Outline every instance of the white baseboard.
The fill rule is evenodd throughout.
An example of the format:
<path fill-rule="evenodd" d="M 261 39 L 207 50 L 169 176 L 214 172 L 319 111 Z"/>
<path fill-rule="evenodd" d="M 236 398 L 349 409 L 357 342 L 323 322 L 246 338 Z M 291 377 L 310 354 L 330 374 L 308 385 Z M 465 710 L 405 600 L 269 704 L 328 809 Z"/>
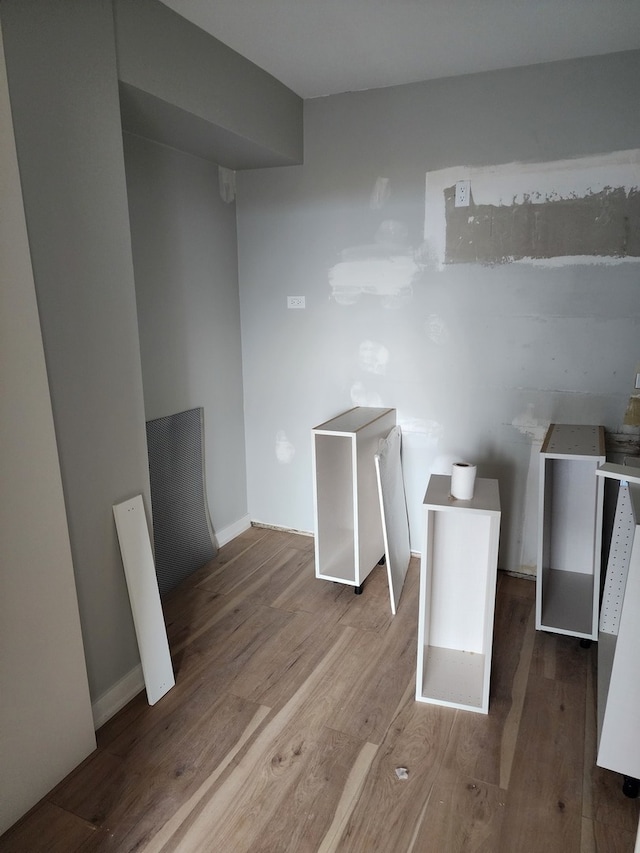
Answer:
<path fill-rule="evenodd" d="M 236 537 L 251 527 L 250 515 L 247 515 L 230 525 L 220 530 L 215 532 L 215 537 L 218 547 L 222 547 Z"/>
<path fill-rule="evenodd" d="M 95 730 L 99 728 L 110 719 L 145 687 L 142 668 L 139 663 L 135 668 L 125 675 L 92 704 L 92 708 Z"/>

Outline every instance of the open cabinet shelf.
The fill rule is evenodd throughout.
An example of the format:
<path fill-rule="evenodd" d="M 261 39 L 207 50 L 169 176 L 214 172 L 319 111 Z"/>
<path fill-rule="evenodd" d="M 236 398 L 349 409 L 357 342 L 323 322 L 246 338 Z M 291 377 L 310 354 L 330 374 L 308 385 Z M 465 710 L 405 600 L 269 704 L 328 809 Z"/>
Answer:
<path fill-rule="evenodd" d="M 432 475 L 424 498 L 425 538 L 420 567 L 420 595 L 416 689 L 416 700 L 484 713 L 488 713 L 500 515 L 499 490 L 497 480 L 481 479 L 476 480 L 473 498 L 467 501 L 453 499 L 450 495 L 450 476 Z"/>
<path fill-rule="evenodd" d="M 318 578 L 360 587 L 367 576 L 384 555 L 384 544 L 374 459 L 380 439 L 386 437 L 396 424 L 396 409 L 356 407 L 312 429 L 315 545 L 315 573 Z"/>
<path fill-rule="evenodd" d="M 596 474 L 597 467 L 605 462 L 604 431 L 602 426 L 551 424 L 540 452 L 540 474 L 536 606 L 536 629 L 597 641 L 602 527 L 603 481 Z"/>

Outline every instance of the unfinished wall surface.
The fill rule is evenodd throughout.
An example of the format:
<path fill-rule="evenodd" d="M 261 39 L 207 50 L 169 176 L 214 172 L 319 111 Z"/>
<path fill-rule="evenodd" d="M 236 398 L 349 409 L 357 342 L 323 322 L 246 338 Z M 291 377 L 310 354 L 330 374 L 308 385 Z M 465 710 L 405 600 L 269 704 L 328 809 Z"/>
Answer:
<path fill-rule="evenodd" d="M 413 550 L 422 544 L 420 507 L 430 472 L 448 472 L 454 458 L 476 462 L 479 476 L 499 478 L 503 509 L 500 566 L 530 570 L 535 559 L 535 502 L 528 487 L 535 478 L 538 447 L 549 421 L 603 424 L 610 430 L 621 430 L 638 354 L 640 265 L 633 259 L 611 264 L 609 256 L 588 264 L 565 258 L 563 263 L 495 262 L 495 256 L 458 254 L 441 264 L 425 239 L 425 175 L 461 165 L 479 169 L 504 164 L 542 164 L 637 149 L 640 136 L 639 53 L 635 52 L 317 99 L 305 103 L 305 164 L 299 167 L 238 175 L 238 230 L 245 394 L 249 509 L 252 519 L 310 531 L 312 527 L 310 428 L 354 405 L 396 406 L 403 433 L 404 466 Z M 306 309 L 287 310 L 287 295 L 305 295 Z M 598 252 L 590 238 L 587 255 Z"/>
<path fill-rule="evenodd" d="M 217 165 L 127 134 L 124 142 L 138 311 L 146 418 L 150 420 L 202 406 L 204 410 L 206 480 L 212 524 L 218 536 L 246 516 L 246 476 L 244 446 L 242 379 L 235 214 L 235 203 L 225 203 L 220 197 Z"/>

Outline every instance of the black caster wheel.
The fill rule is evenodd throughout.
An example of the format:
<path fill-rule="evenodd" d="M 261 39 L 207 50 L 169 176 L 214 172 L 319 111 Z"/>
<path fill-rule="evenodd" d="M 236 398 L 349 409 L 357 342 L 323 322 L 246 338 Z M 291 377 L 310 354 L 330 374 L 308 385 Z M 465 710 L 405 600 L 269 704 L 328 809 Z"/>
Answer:
<path fill-rule="evenodd" d="M 640 793 L 640 781 L 636 778 L 625 776 L 624 779 L 622 789 L 623 793 L 626 797 L 634 799 L 638 797 Z"/>
<path fill-rule="evenodd" d="M 354 589 L 354 594 L 357 595 L 361 595 L 363 591 L 363 585 L 359 585 L 361 586 L 356 586 Z"/>
<path fill-rule="evenodd" d="M 383 555 L 378 562 L 378 565 L 384 565 L 386 561 L 386 555 Z"/>
<path fill-rule="evenodd" d="M 580 640 L 580 647 L 584 649 L 588 649 L 591 647 L 592 641 L 589 639 L 584 638 Z"/>

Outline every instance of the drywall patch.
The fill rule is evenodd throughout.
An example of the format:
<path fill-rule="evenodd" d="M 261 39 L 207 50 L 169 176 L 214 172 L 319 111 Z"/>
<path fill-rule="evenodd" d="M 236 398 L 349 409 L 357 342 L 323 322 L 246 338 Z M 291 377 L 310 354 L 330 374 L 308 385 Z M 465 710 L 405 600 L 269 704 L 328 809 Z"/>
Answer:
<path fill-rule="evenodd" d="M 440 316 L 436 314 L 430 314 L 427 319 L 425 325 L 427 336 L 431 342 L 438 346 L 444 346 L 448 344 L 450 339 L 450 334 L 448 326 L 444 319 Z"/>
<path fill-rule="evenodd" d="M 482 168 L 458 167 L 426 173 L 425 241 L 437 267 L 458 263 L 495 264 L 509 262 L 522 262 L 550 265 L 585 263 L 616 263 L 640 260 L 640 151 L 635 150 L 594 157 L 534 164 L 512 164 Z M 465 207 L 455 207 L 455 184 L 462 180 L 470 181 L 470 205 Z"/>
<path fill-rule="evenodd" d="M 401 307 L 413 294 L 413 282 L 420 269 L 408 238 L 408 230 L 404 224 L 395 220 L 386 220 L 378 227 L 373 243 L 347 248 L 342 251 L 340 261 L 331 268 L 328 275 L 332 298 L 340 305 L 352 305 L 357 303 L 363 294 L 379 296 L 381 305 L 386 308 Z"/>
<path fill-rule="evenodd" d="M 389 351 L 383 344 L 370 340 L 365 340 L 360 344 L 358 352 L 358 363 L 361 369 L 367 372 L 380 375 L 384 375 L 389 361 Z"/>
<path fill-rule="evenodd" d="M 295 455 L 295 447 L 282 429 L 276 432 L 275 449 L 275 453 L 277 460 L 280 464 L 289 464 L 292 462 Z"/>
<path fill-rule="evenodd" d="M 468 208 L 455 207 L 455 186 L 445 189 L 446 229 L 445 263 L 472 263 L 497 264 L 526 259 L 542 260 L 551 258 L 584 256 L 624 258 L 640 256 L 640 192 L 634 189 L 627 192 L 624 188 L 606 188 L 599 192 L 573 198 L 530 198 L 509 205 L 475 204 L 472 199 Z"/>
<path fill-rule="evenodd" d="M 370 198 L 370 208 L 373 210 L 377 210 L 382 209 L 389 199 L 390 193 L 389 179 L 385 177 L 378 177 L 375 182 Z"/>
<path fill-rule="evenodd" d="M 377 392 L 369 389 L 361 381 L 357 381 L 352 384 L 350 391 L 350 398 L 353 406 L 376 407 L 383 407 L 381 395 Z"/>

